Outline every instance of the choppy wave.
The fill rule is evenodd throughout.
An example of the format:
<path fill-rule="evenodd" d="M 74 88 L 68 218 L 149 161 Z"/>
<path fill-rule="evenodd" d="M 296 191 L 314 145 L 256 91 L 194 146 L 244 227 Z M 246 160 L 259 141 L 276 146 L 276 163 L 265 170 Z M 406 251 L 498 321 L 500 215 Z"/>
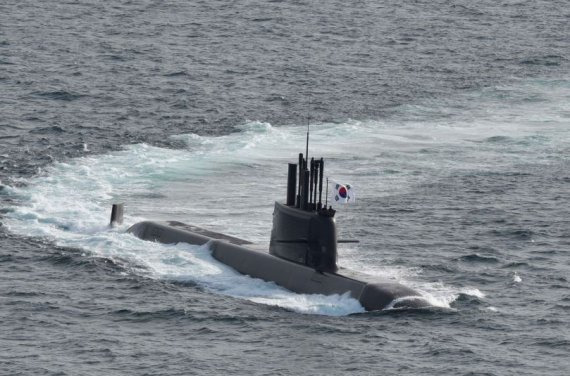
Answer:
<path fill-rule="evenodd" d="M 306 127 L 292 126 L 275 127 L 268 123 L 254 121 L 242 125 L 236 133 L 216 137 L 185 134 L 172 137 L 173 141 L 182 142 L 186 147 L 171 149 L 142 144 L 131 145 L 118 152 L 55 163 L 38 176 L 25 180 L 21 187 L 5 187 L 2 191 L 17 203 L 6 213 L 6 224 L 11 231 L 28 236 L 46 237 L 58 244 L 88 250 L 95 256 L 125 261 L 132 271 L 149 277 L 175 281 L 193 281 L 207 289 L 260 303 L 280 306 L 300 312 L 337 315 L 363 311 L 359 304 L 346 296 L 319 296 L 294 294 L 272 284 L 241 276 L 210 258 L 207 248 L 182 245 L 171 246 L 144 242 L 124 233 L 126 226 L 110 230 L 107 225 L 110 203 L 123 200 L 127 205 L 126 224 L 148 218 L 181 220 L 259 242 L 268 242 L 273 201 L 285 193 L 285 163 L 293 160 L 304 144 Z M 410 190 L 422 182 L 434 180 L 444 172 L 467 171 L 497 164 L 496 155 L 515 155 L 510 160 L 500 159 L 500 165 L 519 163 L 525 159 L 536 161 L 546 147 L 550 150 L 561 147 L 568 136 L 557 127 L 535 127 L 520 106 L 524 116 L 504 123 L 475 119 L 459 119 L 446 123 L 419 123 L 414 119 L 397 124 L 380 121 L 353 121 L 335 124 L 312 124 L 310 155 L 325 156 L 329 176 L 351 182 L 366 194 L 355 207 L 339 211 L 339 220 L 355 220 L 358 209 L 365 209 L 370 197 L 381 197 Z M 422 280 L 421 269 L 382 265 L 382 260 L 375 260 L 363 269 L 363 262 L 349 250 L 342 250 L 341 265 L 362 269 L 374 275 L 396 280 L 415 288 L 434 306 L 448 307 L 463 293 L 483 300 L 484 296 L 477 288 L 456 288 L 439 283 Z M 459 256 L 464 263 L 498 263 L 497 257 L 477 254 Z M 371 250 L 358 249 L 365 254 L 368 262 Z M 516 140 L 525 140 L 524 149 Z M 512 236 L 531 236 L 521 232 Z"/>
<path fill-rule="evenodd" d="M 133 145 L 120 152 L 94 157 L 87 157 L 53 165 L 41 176 L 31 179 L 21 188 L 7 187 L 9 193 L 18 203 L 8 215 L 7 226 L 14 232 L 29 236 L 47 237 L 60 245 L 86 249 L 96 256 L 127 263 L 131 271 L 154 278 L 176 281 L 193 281 L 210 290 L 261 303 L 275 305 L 301 312 L 337 315 L 363 311 L 357 301 L 346 296 L 323 296 L 294 294 L 272 284 L 242 276 L 212 259 L 206 248 L 180 244 L 173 246 L 144 242 L 124 233 L 125 227 L 110 230 L 107 225 L 110 202 L 127 201 L 127 223 L 133 223 L 156 212 L 160 216 L 176 219 L 190 218 L 195 222 L 258 241 L 267 241 L 272 201 L 275 197 L 275 186 L 283 188 L 282 176 L 283 162 L 295 155 L 304 138 L 304 130 L 296 127 L 275 128 L 266 123 L 254 122 L 242 125 L 242 132 L 220 137 L 203 137 L 191 134 L 175 136 L 188 144 L 187 148 L 175 150 L 155 147 L 143 144 Z M 332 173 L 339 173 L 344 165 L 354 162 L 354 156 L 345 154 L 345 148 L 359 143 L 359 151 L 369 151 L 357 157 L 363 161 L 374 154 L 373 145 L 383 137 L 373 137 L 379 124 L 354 122 L 346 124 L 326 124 L 313 126 L 312 149 L 330 157 Z M 437 297 L 437 289 L 426 289 L 425 294 L 435 305 L 448 306 L 453 297 Z M 426 142 L 403 135 L 391 135 L 391 144 L 397 140 L 407 148 Z M 349 140 L 339 135 L 352 132 L 357 136 Z M 241 216 L 238 226 L 233 223 Z M 224 200 L 225 205 L 219 205 L 219 200 Z"/>

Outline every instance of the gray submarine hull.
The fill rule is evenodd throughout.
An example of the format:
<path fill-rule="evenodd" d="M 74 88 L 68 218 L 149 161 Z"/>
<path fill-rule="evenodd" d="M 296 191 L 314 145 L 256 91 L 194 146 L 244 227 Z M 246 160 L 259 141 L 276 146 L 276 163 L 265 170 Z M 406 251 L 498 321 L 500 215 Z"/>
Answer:
<path fill-rule="evenodd" d="M 259 249 L 256 245 L 245 240 L 206 230 L 195 226 L 173 221 L 163 222 L 145 221 L 137 223 L 130 227 L 127 231 L 142 239 L 169 244 L 182 242 L 197 245 L 208 244 L 215 259 L 231 267 L 242 274 L 274 283 L 296 293 L 317 294 L 329 295 L 349 293 L 352 298 L 357 299 L 364 308 L 368 311 L 380 310 L 388 308 L 416 308 L 428 306 L 427 302 L 414 290 L 395 282 L 369 280 L 369 277 L 341 268 L 339 272 L 320 271 L 314 268 L 281 258 Z"/>
<path fill-rule="evenodd" d="M 429 306 L 428 302 L 416 291 L 393 281 L 370 279 L 372 277 L 337 267 L 337 244 L 348 241 L 338 240 L 335 218 L 335 210 L 322 203 L 324 173 L 324 161 L 304 158 L 302 152 L 299 156 L 299 164 L 288 163 L 287 196 L 285 203 L 275 202 L 273 217 L 273 225 L 268 249 L 263 249 L 248 241 L 179 222 L 159 222 L 147 221 L 138 223 L 129 228 L 129 232 L 142 239 L 167 243 L 178 243 L 183 242 L 195 245 L 208 244 L 215 259 L 231 267 L 242 274 L 274 283 L 296 293 L 332 295 L 348 293 L 352 298 L 357 299 L 368 312 L 390 308 L 416 308 Z M 122 206 L 113 209 L 112 222 L 122 220 Z M 297 186 L 297 165 L 299 169 L 299 183 Z"/>

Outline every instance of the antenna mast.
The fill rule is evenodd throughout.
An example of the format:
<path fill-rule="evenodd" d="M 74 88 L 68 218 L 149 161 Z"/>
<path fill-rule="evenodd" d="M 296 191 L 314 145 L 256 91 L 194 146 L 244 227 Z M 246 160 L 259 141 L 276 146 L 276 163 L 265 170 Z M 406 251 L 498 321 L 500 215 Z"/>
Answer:
<path fill-rule="evenodd" d="M 309 136 L 310 120 L 310 116 L 308 113 L 307 118 L 307 129 L 306 146 L 306 154 L 305 154 L 307 162 L 309 159 L 308 151 L 309 145 Z"/>

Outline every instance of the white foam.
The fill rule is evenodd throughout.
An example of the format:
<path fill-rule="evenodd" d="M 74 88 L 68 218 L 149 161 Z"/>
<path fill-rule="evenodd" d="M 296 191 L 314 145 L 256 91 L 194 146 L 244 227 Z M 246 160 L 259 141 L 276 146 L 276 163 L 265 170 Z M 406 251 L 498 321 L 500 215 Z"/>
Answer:
<path fill-rule="evenodd" d="M 418 296 L 433 306 L 443 308 L 451 308 L 451 304 L 462 294 L 474 296 L 482 299 L 485 295 L 476 288 L 458 288 L 446 285 L 439 281 L 435 282 L 426 281 L 422 276 L 422 272 L 421 268 L 382 265 L 383 260 L 363 260 L 362 258 L 364 251 L 358 247 L 343 247 L 341 251 L 341 257 L 339 261 L 341 265 L 347 268 L 355 270 L 373 277 L 396 281 L 414 289 L 421 294 Z M 413 297 L 405 297 L 403 301 L 417 299 L 419 298 L 415 296 Z M 389 308 L 399 304 L 400 300 L 393 301 Z"/>
<path fill-rule="evenodd" d="M 21 203 L 6 218 L 6 226 L 10 231 L 29 236 L 47 237 L 60 245 L 84 249 L 96 256 L 109 258 L 124 264 L 132 272 L 151 278 L 180 281 L 190 281 L 212 291 L 265 304 L 270 304 L 304 313 L 343 315 L 364 311 L 358 301 L 346 295 L 327 296 L 295 294 L 273 284 L 238 274 L 232 269 L 214 260 L 206 247 L 197 247 L 185 244 L 167 245 L 143 241 L 125 233 L 126 225 L 115 228 L 108 228 L 110 202 L 123 200 L 127 202 L 127 211 L 136 214 L 126 216 L 125 223 L 132 223 L 144 218 L 137 215 L 136 202 L 149 201 L 152 207 L 174 207 L 180 202 L 188 202 L 178 198 L 189 194 L 186 189 L 178 191 L 177 185 L 189 184 L 191 190 L 199 183 L 183 181 L 189 177 L 197 180 L 202 174 L 215 174 L 214 164 L 231 165 L 230 169 L 234 169 L 233 154 L 222 149 L 196 160 L 198 154 L 184 150 L 170 150 L 140 144 L 127 147 L 124 151 L 102 156 L 81 158 L 64 163 L 57 163 L 47 169 L 45 174 L 27 181 L 27 186 L 20 188 L 9 188 L 9 193 Z M 233 215 L 226 206 L 219 205 L 217 197 L 196 199 L 200 204 L 196 211 L 212 214 L 211 222 Z M 244 210 L 240 212 L 242 221 L 256 226 L 267 225 L 266 220 L 251 218 L 251 211 Z M 237 180 L 229 190 L 234 194 L 247 183 Z M 191 210 L 193 203 L 189 202 L 177 215 Z M 238 226 L 233 232 L 248 231 L 248 226 Z M 211 139 L 205 138 L 201 145 L 213 144 Z M 161 193 L 153 206 L 153 193 Z M 245 209 L 248 205 L 243 203 L 236 206 Z M 255 231 L 250 231 L 251 237 L 256 238 Z M 250 142 L 244 148 L 253 147 Z M 223 178 L 216 176 L 214 180 Z"/>
<path fill-rule="evenodd" d="M 238 275 L 209 258 L 206 250 L 181 245 L 170 246 L 144 242 L 122 232 L 128 226 L 112 229 L 106 228 L 111 202 L 126 202 L 126 223 L 130 224 L 145 218 L 180 220 L 258 242 L 268 242 L 273 201 L 285 197 L 286 161 L 295 161 L 295 155 L 303 149 L 306 133 L 305 126 L 274 127 L 262 121 L 242 124 L 240 132 L 218 137 L 210 137 L 191 134 L 174 136 L 188 145 L 185 149 L 172 150 L 143 144 L 126 146 L 124 150 L 104 155 L 86 157 L 51 165 L 39 176 L 24 180 L 25 187 L 4 189 L 17 203 L 6 216 L 5 225 L 17 234 L 47 237 L 58 244 L 83 249 L 94 255 L 126 260 L 133 273 L 140 273 L 153 278 L 193 281 L 211 290 L 265 304 L 272 304 L 307 313 L 344 314 L 361 311 L 362 307 L 353 299 L 343 296 L 297 295 L 270 284 Z M 314 124 L 311 128 L 311 156 L 326 156 L 328 176 L 351 183 L 359 190 L 359 200 L 355 205 L 339 213 L 339 221 L 360 225 L 367 220 L 359 215 L 372 198 L 402 193 L 411 190 L 423 181 L 431 181 L 457 170 L 494 169 L 499 165 L 515 166 L 525 160 L 552 162 L 552 158 L 568 158 L 568 153 L 558 153 L 570 139 L 566 118 L 568 89 L 563 85 L 553 92 L 562 99 L 510 106 L 497 106 L 492 92 L 479 93 L 479 97 L 490 96 L 459 114 L 445 108 L 439 110 L 454 115 L 430 122 L 424 112 L 434 111 L 433 105 L 409 107 L 409 116 L 397 121 L 351 121 L 340 124 Z M 345 265 L 401 282 L 421 292 L 433 305 L 447 307 L 462 293 L 484 299 L 484 294 L 475 287 L 462 289 L 424 280 L 418 268 L 386 266 L 371 250 L 358 250 L 363 253 L 342 253 L 341 262 Z M 485 141 L 491 136 L 508 136 L 513 142 L 497 145 Z M 548 90 L 538 91 L 543 96 L 550 95 Z"/>
<path fill-rule="evenodd" d="M 513 275 L 513 282 L 516 283 L 520 283 L 522 282 L 522 278 L 515 272 Z"/>
<path fill-rule="evenodd" d="M 45 221 L 29 220 L 25 217 L 16 217 L 36 228 L 26 235 L 49 237 L 61 245 L 88 250 L 92 255 L 109 258 L 122 265 L 132 272 L 149 278 L 181 282 L 193 282 L 213 292 L 250 300 L 254 302 L 273 305 L 303 313 L 334 315 L 345 315 L 364 311 L 358 301 L 347 296 L 334 295 L 330 296 L 295 294 L 276 285 L 242 275 L 213 259 L 207 246 L 196 246 L 185 244 L 168 245 L 144 241 L 124 232 L 125 228 L 112 228 L 96 225 L 90 228 L 76 228 L 64 229 L 58 221 Z M 15 221 L 10 221 L 8 228 L 16 232 L 24 230 L 13 225 Z"/>
<path fill-rule="evenodd" d="M 284 192 L 283 162 L 295 154 L 305 137 L 304 129 L 297 127 L 275 128 L 266 123 L 253 122 L 242 125 L 242 132 L 216 138 L 193 135 L 180 135 L 175 137 L 187 141 L 188 150 L 169 150 L 142 144 L 127 146 L 124 151 L 101 156 L 82 158 L 65 163 L 57 163 L 48 169 L 45 175 L 28 182 L 28 187 L 13 190 L 23 204 L 16 207 L 7 224 L 12 231 L 28 235 L 49 237 L 59 244 L 86 249 L 99 256 L 130 260 L 139 272 L 154 278 L 193 280 L 213 290 L 267 304 L 272 304 L 304 312 L 335 314 L 359 312 L 363 309 L 356 301 L 345 296 L 307 296 L 292 294 L 274 285 L 261 282 L 237 283 L 231 279 L 242 278 L 205 255 L 204 250 L 142 243 L 134 238 L 106 228 L 111 201 L 127 201 L 127 213 L 137 213 L 141 216 L 126 216 L 126 223 L 131 223 L 156 211 L 166 218 L 183 220 L 188 218 L 210 228 L 260 241 L 267 241 L 271 208 L 276 186 Z M 386 125 L 376 122 L 364 123 L 355 121 L 347 124 L 326 124 L 313 126 L 313 147 L 337 162 L 327 169 L 334 175 L 351 175 L 346 167 L 355 162 L 354 155 L 347 156 L 345 151 L 358 144 L 359 164 L 372 157 L 381 143 L 384 149 L 409 150 L 434 142 L 437 136 L 418 137 L 405 130 L 397 129 L 382 133 Z M 435 306 L 449 306 L 455 295 L 446 290 L 443 294 L 436 284 L 416 286 L 408 282 Z M 379 273 L 386 277 L 406 282 L 406 274 L 415 272 L 402 268 L 381 268 Z M 353 134 L 350 138 L 338 135 Z"/>
<path fill-rule="evenodd" d="M 467 287 L 469 288 L 464 288 L 460 290 L 461 293 L 465 295 L 473 296 L 478 298 L 481 299 L 485 298 L 486 295 L 478 289 L 476 288 L 471 288 Z"/>

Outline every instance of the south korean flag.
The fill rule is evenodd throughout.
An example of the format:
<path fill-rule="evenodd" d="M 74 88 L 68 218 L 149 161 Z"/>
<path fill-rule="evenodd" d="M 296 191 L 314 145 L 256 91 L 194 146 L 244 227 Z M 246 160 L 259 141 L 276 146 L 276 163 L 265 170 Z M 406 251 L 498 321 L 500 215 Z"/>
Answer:
<path fill-rule="evenodd" d="M 333 184 L 332 197 L 333 202 L 343 204 L 355 203 L 356 199 L 356 194 L 354 188 L 349 184 L 342 184 L 332 181 Z"/>

